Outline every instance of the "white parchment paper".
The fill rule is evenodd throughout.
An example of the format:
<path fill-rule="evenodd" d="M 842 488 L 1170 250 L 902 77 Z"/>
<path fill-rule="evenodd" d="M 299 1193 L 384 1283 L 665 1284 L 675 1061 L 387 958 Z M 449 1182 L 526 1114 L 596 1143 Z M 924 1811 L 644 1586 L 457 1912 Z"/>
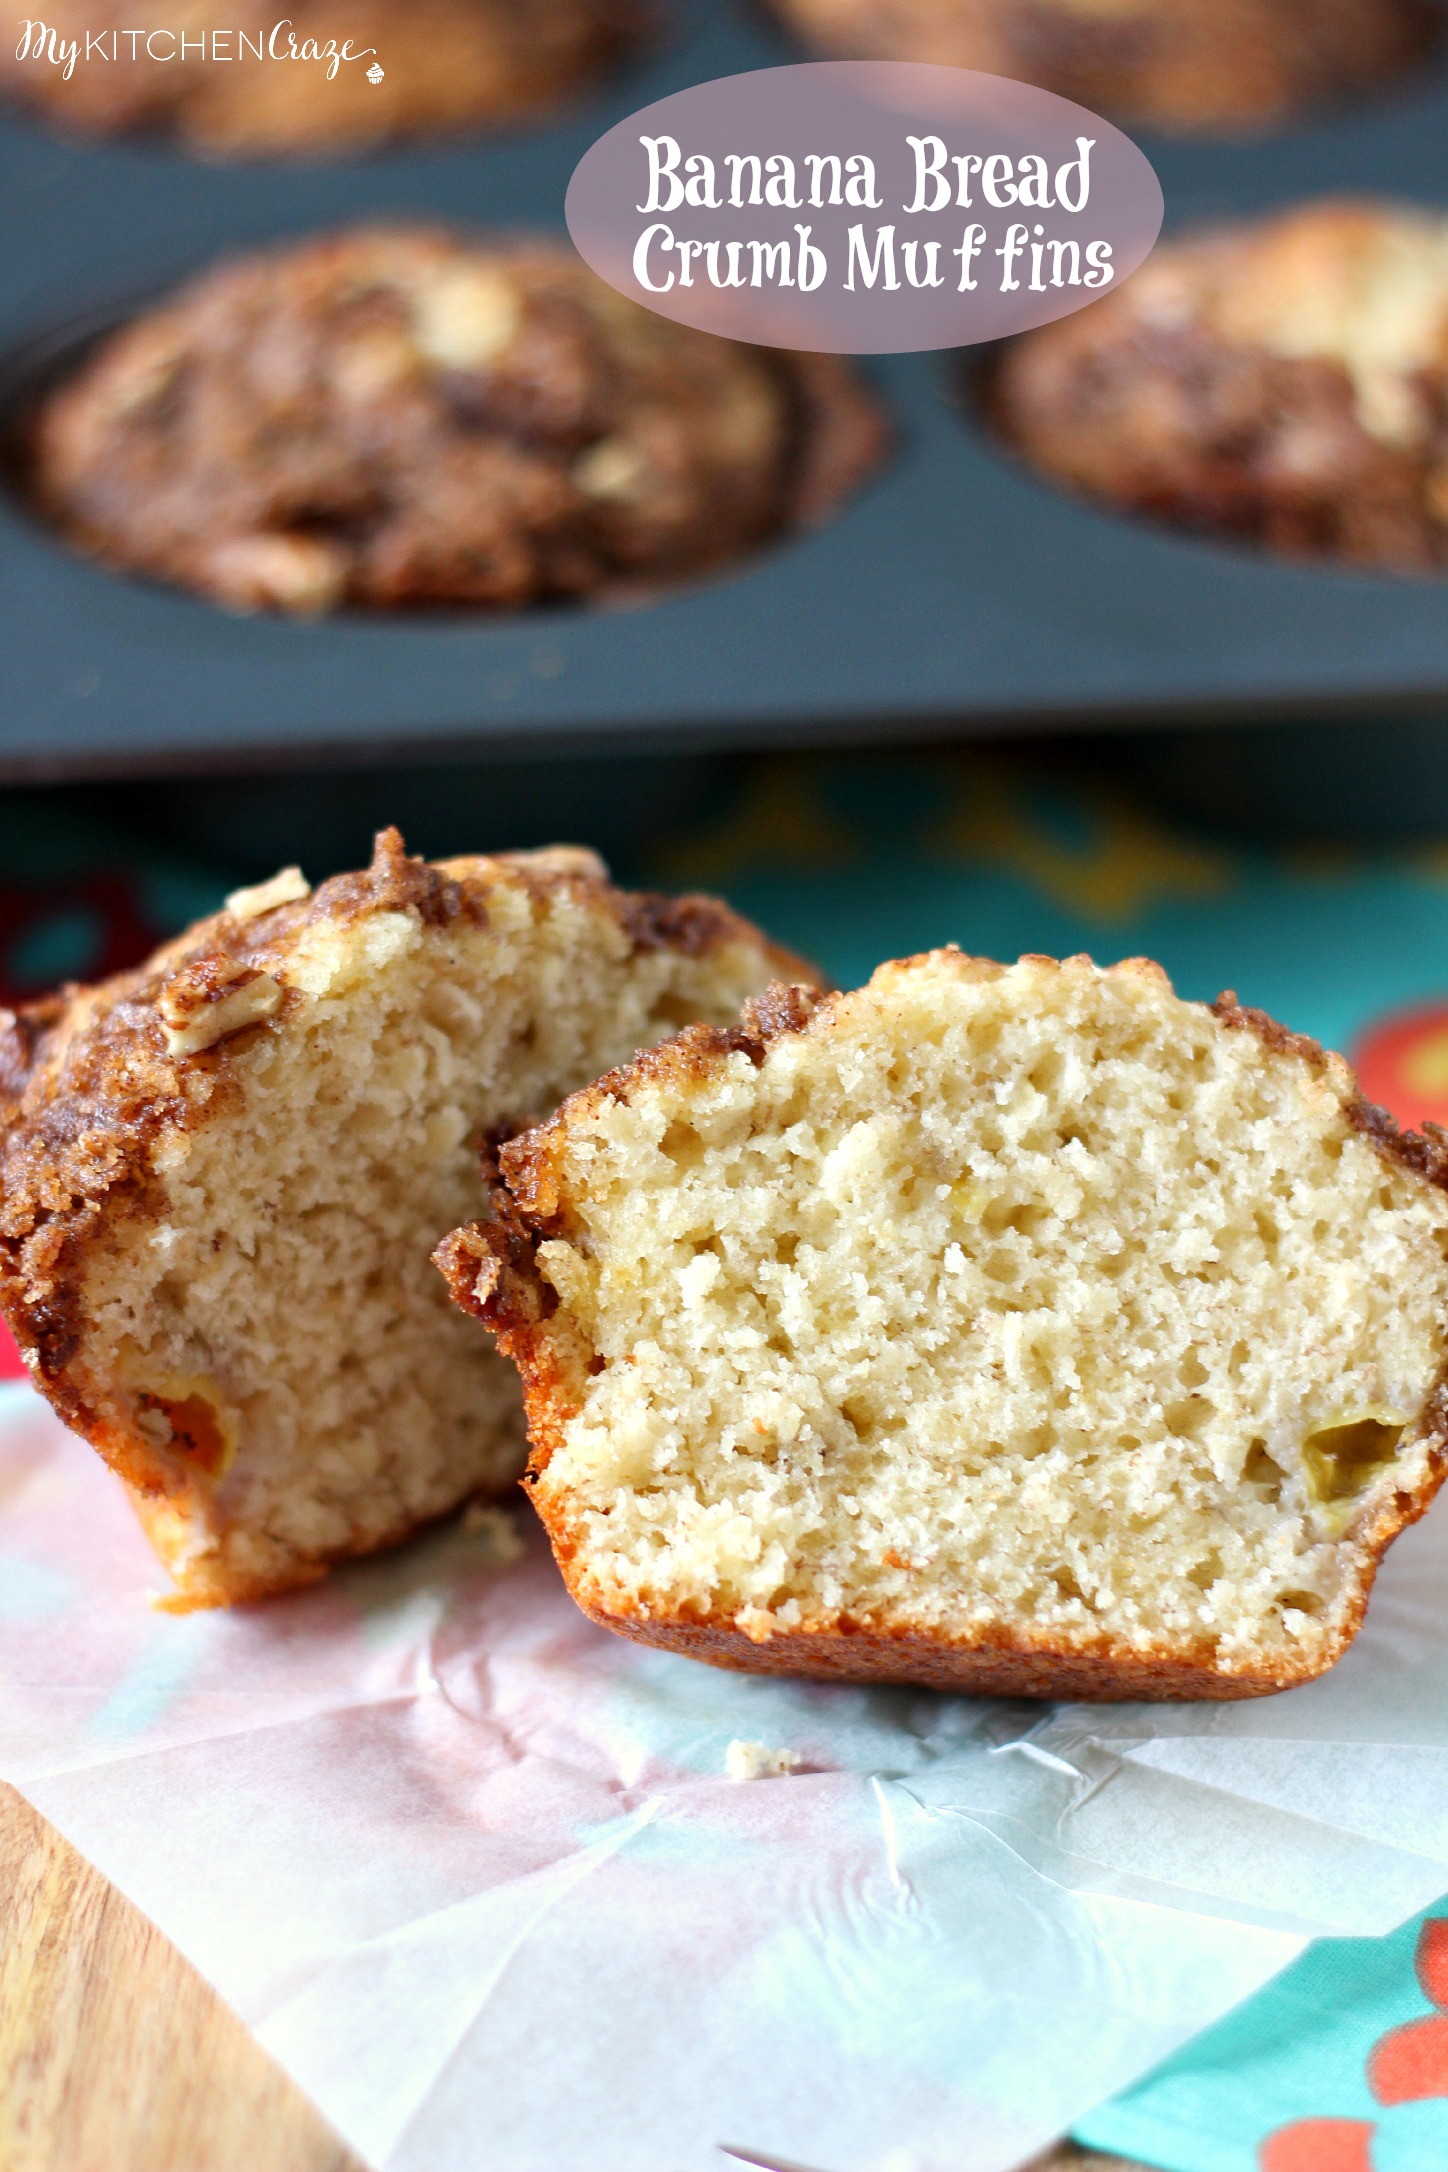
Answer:
<path fill-rule="evenodd" d="M 366 2159 L 392 2172 L 726 2172 L 725 2147 L 814 2172 L 997 2172 L 1027 2155 L 1285 1966 L 1311 1934 L 1380 1934 L 1448 1889 L 1448 1505 L 1394 1549 L 1360 1641 L 1332 1677 L 1290 1695 L 1239 1706 L 1052 1707 L 750 1680 L 622 1644 L 578 1616 L 521 1509 L 522 1557 L 508 1561 L 493 1529 L 456 1526 L 295 1598 L 224 1614 L 165 1615 L 148 1604 L 161 1579 L 116 1482 L 25 1387 L 0 1390 L 0 1771 L 171 1936 Z M 725 1753 L 736 1737 L 797 1754 L 792 1776 L 732 1784 Z"/>

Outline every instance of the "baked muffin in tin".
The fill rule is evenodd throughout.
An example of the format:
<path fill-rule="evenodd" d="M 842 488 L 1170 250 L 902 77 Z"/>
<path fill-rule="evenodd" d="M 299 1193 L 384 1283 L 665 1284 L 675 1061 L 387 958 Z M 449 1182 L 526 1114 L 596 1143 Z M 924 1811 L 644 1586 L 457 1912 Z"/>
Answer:
<path fill-rule="evenodd" d="M 503 609 L 603 593 L 646 592 L 701 574 L 832 510 L 882 455 L 885 426 L 848 363 L 736 344 L 656 317 L 614 292 L 564 247 L 411 227 L 357 229 L 228 262 L 116 333 L 33 416 L 23 463 L 36 505 L 76 546 L 113 566 L 190 588 L 229 608 L 315 613 L 348 604 L 377 608 L 445 604 Z"/>
<path fill-rule="evenodd" d="M 136 34 L 133 14 L 112 0 L 58 0 L 43 16 L 62 56 L 73 41 L 79 47 L 73 67 L 36 50 L 35 37 L 0 40 L 0 93 L 81 134 L 169 133 L 199 155 L 220 158 L 345 154 L 391 139 L 443 134 L 530 119 L 577 95 L 643 39 L 648 24 L 642 0 L 340 0 L 295 0 L 285 16 L 266 0 L 181 0 L 167 11 L 164 29 Z"/>
<path fill-rule="evenodd" d="M 1042 476 L 1115 507 L 1249 540 L 1287 554 L 1404 571 L 1441 570 L 1448 562 L 1448 217 L 1419 208 L 1339 199 L 1166 242 L 1126 285 L 1081 313 L 1016 339 L 986 367 L 982 400 L 994 427 Z"/>
<path fill-rule="evenodd" d="M 1173 130 L 1232 130 L 1270 125 L 1364 93 L 1420 65 L 1441 39 L 1442 18 L 1430 0 L 771 0 L 785 23 L 821 52 L 840 57 L 914 61 L 965 67 L 1025 80 L 1123 120 Z"/>

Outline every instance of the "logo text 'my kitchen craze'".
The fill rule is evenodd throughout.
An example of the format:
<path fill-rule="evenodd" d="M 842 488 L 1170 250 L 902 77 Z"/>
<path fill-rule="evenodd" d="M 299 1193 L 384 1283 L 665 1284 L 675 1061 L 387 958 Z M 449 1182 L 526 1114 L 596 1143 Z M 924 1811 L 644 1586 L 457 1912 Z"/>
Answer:
<path fill-rule="evenodd" d="M 43 19 L 21 19 L 15 59 L 58 68 L 64 80 L 70 80 L 77 66 L 98 62 L 113 65 L 149 61 L 160 66 L 177 61 L 223 63 L 255 60 L 307 62 L 324 66 L 328 81 L 335 78 L 344 64 L 370 57 L 376 48 L 353 49 L 351 39 L 297 37 L 290 18 L 280 18 L 268 31 L 214 28 L 198 31 L 159 25 L 148 30 L 113 28 L 69 36 Z"/>

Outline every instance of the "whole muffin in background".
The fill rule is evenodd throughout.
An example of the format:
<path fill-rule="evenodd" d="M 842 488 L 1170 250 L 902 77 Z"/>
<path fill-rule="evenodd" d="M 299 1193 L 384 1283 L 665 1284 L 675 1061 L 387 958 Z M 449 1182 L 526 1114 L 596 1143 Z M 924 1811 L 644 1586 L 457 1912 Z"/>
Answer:
<path fill-rule="evenodd" d="M 987 371 L 983 404 L 996 430 L 1048 479 L 1117 507 L 1249 540 L 1283 553 L 1408 572 L 1440 569 L 1448 562 L 1448 218 L 1408 206 L 1325 202 L 1164 244 L 1121 290 L 1074 316 L 1010 342 Z"/>
<path fill-rule="evenodd" d="M 29 459 L 35 502 L 77 547 L 115 566 L 190 588 L 231 609 L 318 613 L 346 603 L 381 608 L 442 603 L 497 608 L 670 584 L 741 556 L 778 533 L 827 515 L 880 458 L 885 434 L 879 411 L 846 363 L 737 344 L 670 323 L 617 295 L 563 246 L 470 239 L 438 229 L 361 229 L 229 262 L 117 333 L 38 412 Z"/>
<path fill-rule="evenodd" d="M 1361 94 L 1421 63 L 1442 35 L 1442 17 L 1429 0 L 772 0 L 778 12 L 802 38 L 829 55 L 959 66 L 1021 79 L 1122 119 L 1172 130 L 1227 130 L 1267 125 Z"/>
<path fill-rule="evenodd" d="M 218 158 L 341 154 L 394 138 L 446 133 L 529 118 L 579 93 L 641 38 L 647 21 L 640 0 L 340 0 L 296 0 L 285 18 L 266 0 L 180 0 L 164 17 L 171 44 L 148 54 L 144 36 L 131 51 L 132 14 L 114 0 L 58 0 L 43 16 L 63 44 L 78 39 L 81 55 L 71 73 L 21 50 L 12 36 L 0 43 L 0 92 L 77 132 L 104 135 L 157 131 L 173 134 L 199 155 Z M 289 58 L 310 40 L 376 56 L 342 62 L 328 81 L 328 61 Z M 205 54 L 179 52 L 181 38 L 208 41 Z M 213 58 L 213 33 L 223 41 Z"/>

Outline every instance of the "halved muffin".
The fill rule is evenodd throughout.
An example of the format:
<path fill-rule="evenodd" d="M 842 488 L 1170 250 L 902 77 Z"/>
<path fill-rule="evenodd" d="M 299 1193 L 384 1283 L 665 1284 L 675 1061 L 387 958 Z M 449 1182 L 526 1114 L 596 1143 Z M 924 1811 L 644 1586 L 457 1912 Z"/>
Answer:
<path fill-rule="evenodd" d="M 836 56 L 956 66 L 1021 79 L 1127 122 L 1186 132 L 1231 131 L 1280 123 L 1370 92 L 1419 66 L 1442 40 L 1442 18 L 1430 0 L 772 0 L 783 19 L 819 50 Z"/>
<path fill-rule="evenodd" d="M 728 1019 L 787 956 L 716 902 L 619 892 L 591 853 L 567 849 L 424 864 L 383 832 L 371 868 L 310 889 L 295 869 L 231 901 L 133 973 L 8 1018 L 0 1048 L 6 1123 L 0 1150 L 0 1301 L 38 1387 L 129 1483 L 148 1531 L 188 1604 L 241 1600 L 311 1580 L 333 1559 L 382 1547 L 471 1494 L 515 1482 L 524 1456 L 520 1401 L 511 1371 L 452 1310 L 428 1258 L 439 1237 L 479 1203 L 478 1141 L 551 1109 L 562 1094 L 690 1019 Z"/>
<path fill-rule="evenodd" d="M 204 158 L 318 157 L 352 154 L 386 142 L 527 121 L 580 94 L 642 37 L 648 16 L 634 0 L 371 0 L 294 0 L 283 16 L 266 0 L 177 0 L 162 26 L 137 34 L 134 13 L 116 0 L 52 0 L 35 24 L 0 42 L 0 94 L 47 114 L 58 126 L 81 135 L 165 133 Z M 73 66 L 51 59 L 74 41 L 79 49 Z"/>
<path fill-rule="evenodd" d="M 573 1595 L 606 1627 L 725 1666 L 1022 1695 L 1095 1698 L 1245 1697 L 1305 1681 L 1332 1664 L 1356 1633 L 1382 1551 L 1429 1503 L 1448 1466 L 1448 1152 L 1362 1103 L 1344 1063 L 1225 996 L 1211 1008 L 1178 999 L 1158 966 L 1026 957 L 1009 969 L 950 949 L 883 966 L 862 990 L 824 999 L 784 986 L 747 1008 L 736 1031 L 694 1028 L 569 1100 L 547 1124 L 505 1146 L 492 1216 L 451 1237 L 439 1255 L 459 1303 L 487 1322 L 522 1374 L 534 1451 L 527 1481 Z"/>
<path fill-rule="evenodd" d="M 1081 313 L 1008 342 L 986 375 L 983 407 L 998 432 L 1045 478 L 1117 508 L 1261 544 L 1285 554 L 1398 570 L 1438 570 L 1448 563 L 1448 217 L 1416 207 L 1345 200 L 1314 203 L 1163 243 L 1128 283 Z"/>
<path fill-rule="evenodd" d="M 743 345 L 673 323 L 619 296 L 565 247 L 421 227 L 367 227 L 225 262 L 114 334 L 43 402 L 33 424 L 29 484 L 37 507 L 77 548 L 114 566 L 189 588 L 230 609 L 316 614 L 348 604 L 375 609 L 436 605 L 512 610 L 545 601 L 659 589 L 705 573 L 833 512 L 882 456 L 884 421 L 848 362 Z"/>

